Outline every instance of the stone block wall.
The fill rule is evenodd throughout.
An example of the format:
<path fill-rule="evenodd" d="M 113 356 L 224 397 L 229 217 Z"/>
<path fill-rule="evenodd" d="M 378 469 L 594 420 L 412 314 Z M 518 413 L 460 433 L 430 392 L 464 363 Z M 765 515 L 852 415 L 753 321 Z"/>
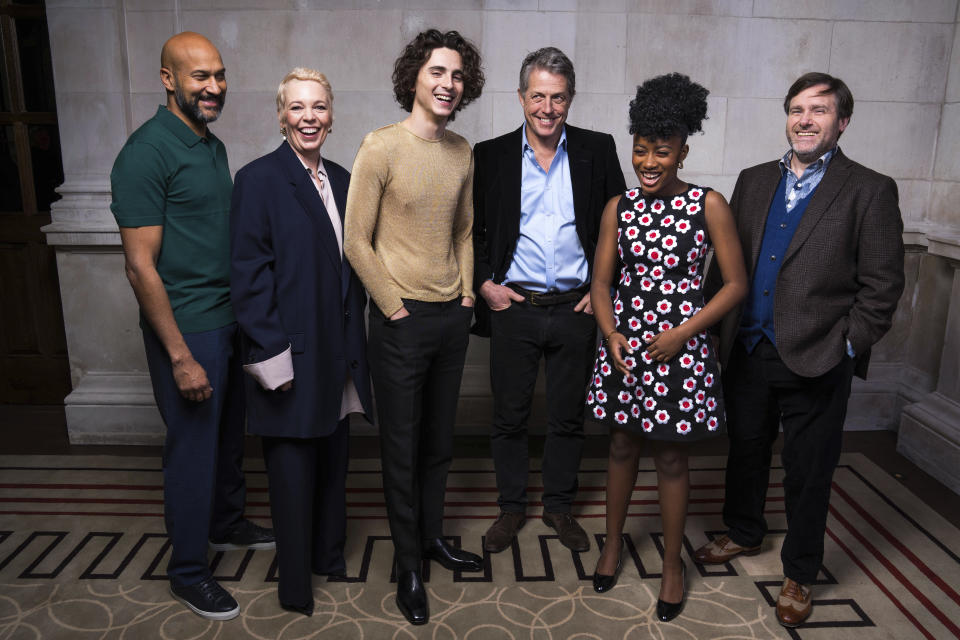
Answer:
<path fill-rule="evenodd" d="M 705 135 L 691 137 L 685 179 L 714 187 L 729 197 L 740 169 L 781 155 L 786 148 L 782 99 L 790 83 L 804 71 L 823 70 L 842 77 L 855 93 L 856 112 L 840 143 L 848 156 L 897 179 L 906 228 L 908 285 L 894 328 L 875 350 L 871 380 L 854 387 L 850 428 L 897 428 L 903 408 L 938 390 L 946 361 L 957 356 L 943 351 L 956 331 L 955 277 L 960 231 L 960 41 L 957 0 L 421 0 L 47 0 L 66 179 L 47 237 L 59 250 L 65 312 L 75 393 L 66 403 L 85 416 L 85 426 L 111 411 L 83 394 L 86 380 L 99 391 L 117 383 L 114 401 L 126 420 L 146 382 L 142 353 L 125 331 L 134 316 L 118 258 L 119 240 L 109 209 L 109 170 L 126 136 L 153 113 L 164 98 L 158 75 L 160 46 L 171 34 L 188 29 L 204 33 L 220 48 L 227 70 L 229 89 L 223 117 L 212 127 L 225 142 L 234 171 L 280 143 L 274 100 L 276 85 L 287 70 L 298 64 L 318 68 L 330 78 L 335 96 L 336 127 L 324 146 L 324 155 L 349 167 L 365 132 L 404 117 L 391 95 L 391 65 L 405 42 L 423 28 L 457 29 L 481 46 L 487 79 L 484 95 L 461 113 L 450 127 L 474 143 L 517 127 L 522 117 L 516 94 L 518 67 L 525 53 L 544 45 L 560 46 L 575 62 L 578 83 L 570 123 L 614 133 L 628 185 L 633 183 L 626 108 L 638 82 L 669 70 L 684 72 L 711 90 Z M 463 392 L 465 423 L 482 430 L 488 393 L 485 341 L 473 341 Z M 157 421 L 138 428 L 70 432 L 76 441 L 155 439 Z M 81 304 L 89 292 L 106 286 L 113 292 L 97 305 Z M 124 339 L 101 345 L 104 325 Z M 943 397 L 960 400 L 953 382 Z"/>

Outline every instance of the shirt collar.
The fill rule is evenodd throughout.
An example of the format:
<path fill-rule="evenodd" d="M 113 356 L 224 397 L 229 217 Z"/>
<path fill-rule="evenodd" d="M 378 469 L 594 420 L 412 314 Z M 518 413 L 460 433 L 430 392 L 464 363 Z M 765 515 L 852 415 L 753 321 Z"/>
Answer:
<path fill-rule="evenodd" d="M 318 161 L 318 172 L 322 177 L 326 178 L 327 174 L 323 162 L 322 157 L 320 157 Z M 306 165 L 300 156 L 294 152 L 295 156 L 304 168 L 308 173 L 312 172 L 312 169 Z"/>
<path fill-rule="evenodd" d="M 528 148 L 532 151 L 532 148 L 528 142 L 527 137 L 527 133 L 526 120 L 523 125 L 521 141 L 522 145 L 521 148 L 524 154 Z M 567 138 L 566 137 L 566 127 L 564 124 L 558 144 L 558 149 L 562 149 L 566 151 Z"/>
<path fill-rule="evenodd" d="M 204 136 L 199 136 L 185 123 L 177 116 L 167 109 L 165 105 L 159 105 L 156 116 L 160 122 L 184 144 L 188 147 L 192 147 L 204 140 Z M 211 143 L 219 139 L 207 128 L 207 134 L 206 139 Z"/>
<path fill-rule="evenodd" d="M 836 152 L 839 146 L 834 147 L 825 153 L 813 163 L 806 168 L 803 173 L 814 172 L 825 169 Z M 793 153 L 792 149 L 788 149 L 786 153 L 779 159 L 779 164 L 781 175 L 786 175 L 787 172 L 792 172 L 790 165 Z"/>

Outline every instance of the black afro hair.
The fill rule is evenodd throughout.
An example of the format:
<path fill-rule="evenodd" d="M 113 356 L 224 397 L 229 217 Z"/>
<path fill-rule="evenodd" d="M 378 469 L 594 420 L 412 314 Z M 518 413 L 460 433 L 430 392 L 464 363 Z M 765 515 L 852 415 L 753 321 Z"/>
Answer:
<path fill-rule="evenodd" d="M 650 139 L 666 139 L 678 135 L 685 141 L 688 135 L 702 130 L 702 122 L 706 119 L 708 90 L 691 80 L 688 76 L 676 72 L 649 79 L 637 88 L 636 97 L 629 103 L 630 134 Z"/>

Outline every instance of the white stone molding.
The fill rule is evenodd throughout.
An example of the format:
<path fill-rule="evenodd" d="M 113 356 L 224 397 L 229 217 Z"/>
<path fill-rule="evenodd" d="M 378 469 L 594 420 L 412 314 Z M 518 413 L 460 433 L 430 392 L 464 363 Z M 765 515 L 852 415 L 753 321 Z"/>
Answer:
<path fill-rule="evenodd" d="M 936 389 L 903 409 L 898 436 L 897 450 L 932 476 L 956 492 L 960 492 L 960 434 L 960 327 L 960 232 L 951 229 L 928 235 L 928 253 L 946 259 L 953 269 L 952 289 L 941 292 L 950 302 L 944 333 L 938 338 L 941 349 L 940 369 L 937 378 Z"/>

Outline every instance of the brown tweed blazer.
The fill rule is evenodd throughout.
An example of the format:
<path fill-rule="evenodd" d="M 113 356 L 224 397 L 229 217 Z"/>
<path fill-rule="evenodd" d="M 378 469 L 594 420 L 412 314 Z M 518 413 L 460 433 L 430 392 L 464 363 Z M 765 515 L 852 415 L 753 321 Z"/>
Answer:
<path fill-rule="evenodd" d="M 799 376 L 813 377 L 825 373 L 846 357 L 846 338 L 857 354 L 856 374 L 865 377 L 871 347 L 887 332 L 904 285 L 904 250 L 897 188 L 894 180 L 850 160 L 838 149 L 802 218 L 782 262 L 776 285 L 774 304 L 774 328 L 777 349 L 784 363 Z M 781 176 L 777 160 L 741 171 L 730 203 L 739 233 L 748 276 L 752 282 L 763 237 L 767 215 Z M 719 325 L 721 363 L 726 363 L 739 327 L 743 304 L 732 310 Z M 706 291 L 708 298 L 723 283 L 718 268 L 713 264 L 707 276 Z"/>

